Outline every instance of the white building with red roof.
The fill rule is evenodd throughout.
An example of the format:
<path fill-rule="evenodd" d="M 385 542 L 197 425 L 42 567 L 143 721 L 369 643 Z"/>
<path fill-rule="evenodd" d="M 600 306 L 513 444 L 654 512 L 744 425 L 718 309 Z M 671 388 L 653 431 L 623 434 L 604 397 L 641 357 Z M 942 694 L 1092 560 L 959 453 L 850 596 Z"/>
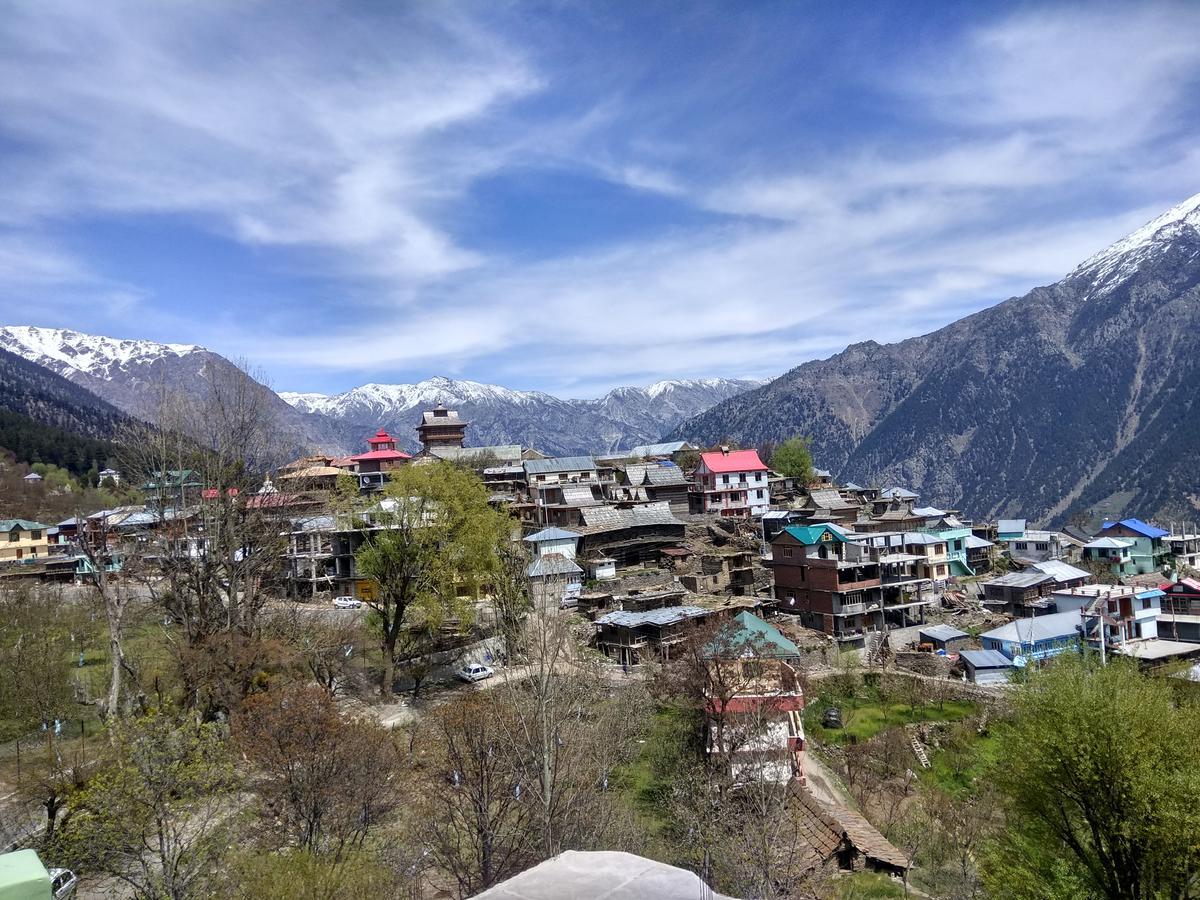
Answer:
<path fill-rule="evenodd" d="M 702 512 L 735 517 L 760 516 L 769 509 L 768 468 L 761 460 L 756 449 L 732 450 L 724 447 L 717 451 L 704 452 L 694 475 L 694 490 L 700 494 Z"/>

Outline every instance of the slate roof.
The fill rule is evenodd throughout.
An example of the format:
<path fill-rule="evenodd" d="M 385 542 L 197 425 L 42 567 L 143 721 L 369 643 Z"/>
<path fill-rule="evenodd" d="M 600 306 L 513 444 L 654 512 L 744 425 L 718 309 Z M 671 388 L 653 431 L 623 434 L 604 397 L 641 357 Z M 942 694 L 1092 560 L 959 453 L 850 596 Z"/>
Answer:
<path fill-rule="evenodd" d="M 707 615 L 710 611 L 696 606 L 675 606 L 637 612 L 620 610 L 608 613 L 596 619 L 596 624 L 605 625 L 614 625 L 632 628 L 647 625 L 663 626 Z"/>
<path fill-rule="evenodd" d="M 1149 524 L 1137 518 L 1127 518 L 1116 522 L 1106 521 L 1103 523 L 1102 530 L 1107 530 L 1117 525 L 1121 525 L 1145 537 L 1153 539 L 1165 537 L 1169 535 L 1168 531 Z"/>
<path fill-rule="evenodd" d="M 599 505 L 603 502 L 594 495 L 591 484 L 566 484 L 561 487 L 564 504 L 572 506 L 590 506 Z"/>
<path fill-rule="evenodd" d="M 558 553 L 552 553 L 539 556 L 531 562 L 526 571 L 527 577 L 538 577 L 562 575 L 581 574 L 583 570 L 572 560 Z"/>
<path fill-rule="evenodd" d="M 579 510 L 584 522 L 582 531 L 586 534 L 657 525 L 677 525 L 682 527 L 684 523 L 675 518 L 667 502 L 662 501 L 624 509 L 608 506 L 583 507 Z"/>
<path fill-rule="evenodd" d="M 814 505 L 819 508 L 834 510 L 839 509 L 857 508 L 858 504 L 844 499 L 837 490 L 830 489 L 810 491 L 810 497 Z"/>
<path fill-rule="evenodd" d="M 668 456 L 678 452 L 698 449 L 693 445 L 685 440 L 636 446 L 627 452 L 629 457 Z"/>
<path fill-rule="evenodd" d="M 906 870 L 910 865 L 909 859 L 858 813 L 843 806 L 823 803 L 797 782 L 793 782 L 790 795 L 794 821 L 801 844 L 811 848 L 807 862 L 810 868 L 818 868 L 831 861 L 847 843 L 868 859 L 895 869 Z"/>
<path fill-rule="evenodd" d="M 577 456 L 575 457 L 568 457 L 525 460 L 523 464 L 526 474 L 550 474 L 577 471 L 593 471 L 597 468 L 594 459 L 589 456 Z"/>
<path fill-rule="evenodd" d="M 557 527 L 549 527 L 523 538 L 524 541 L 534 543 L 573 539 L 577 539 L 582 536 L 578 533 Z"/>
<path fill-rule="evenodd" d="M 509 444 L 478 447 L 430 446 L 426 452 L 434 457 L 450 461 L 468 460 L 483 456 L 489 456 L 501 461 L 509 461 L 520 462 L 523 451 L 519 445 Z"/>

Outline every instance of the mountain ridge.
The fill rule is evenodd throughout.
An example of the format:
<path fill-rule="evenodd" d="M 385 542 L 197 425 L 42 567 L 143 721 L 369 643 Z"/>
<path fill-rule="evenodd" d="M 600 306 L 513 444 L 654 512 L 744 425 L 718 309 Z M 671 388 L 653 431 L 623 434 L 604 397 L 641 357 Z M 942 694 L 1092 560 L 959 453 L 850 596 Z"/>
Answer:
<path fill-rule="evenodd" d="M 1197 343 L 1200 329 L 1200 193 L 1084 261 L 1059 282 L 1035 288 L 926 334 L 891 344 L 860 342 L 826 359 L 805 362 L 762 387 L 726 401 L 673 429 L 669 436 L 711 442 L 727 438 L 755 444 L 800 433 L 811 434 L 816 462 L 848 480 L 902 482 L 937 504 L 962 508 L 976 516 L 1023 515 L 1032 521 L 1056 522 L 1082 512 L 1194 515 L 1200 504 L 1199 428 L 1193 423 L 1200 383 Z"/>

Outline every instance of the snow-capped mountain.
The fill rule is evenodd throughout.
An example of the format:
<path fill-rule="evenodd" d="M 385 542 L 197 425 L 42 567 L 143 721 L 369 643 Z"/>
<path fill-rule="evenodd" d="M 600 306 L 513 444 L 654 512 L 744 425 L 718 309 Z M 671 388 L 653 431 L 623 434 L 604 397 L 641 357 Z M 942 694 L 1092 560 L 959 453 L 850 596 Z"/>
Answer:
<path fill-rule="evenodd" d="M 417 444 L 414 428 L 423 410 L 442 404 L 456 409 L 472 423 L 467 440 L 474 445 L 518 443 L 556 454 L 599 452 L 654 441 L 684 419 L 760 382 L 714 379 L 660 382 L 647 388 L 619 388 L 597 400 L 565 400 L 538 391 L 522 391 L 471 381 L 435 377 L 415 384 L 368 384 L 335 396 L 313 393 L 276 393 L 259 384 L 265 402 L 292 446 L 342 453 L 363 449 L 365 438 L 380 426 L 392 429 L 401 442 L 413 449 Z M 233 370 L 234 363 L 200 346 L 112 338 L 63 329 L 15 325 L 0 327 L 0 347 L 61 375 L 133 416 L 153 420 L 160 386 L 177 391 L 193 391 L 214 373 Z"/>
<path fill-rule="evenodd" d="M 379 425 L 387 428 L 407 447 L 416 447 L 415 427 L 422 411 L 440 404 L 455 409 L 471 422 L 467 441 L 474 445 L 518 443 L 556 454 L 605 452 L 653 441 L 680 422 L 736 394 L 760 385 L 759 381 L 724 379 L 661 381 L 646 388 L 624 387 L 615 389 L 599 399 L 563 399 L 539 391 L 522 391 L 471 381 L 436 377 L 413 384 L 367 384 L 334 396 L 315 393 L 281 392 L 281 397 L 303 412 L 331 417 L 351 427 L 357 426 L 363 438 Z"/>
<path fill-rule="evenodd" d="M 675 436 L 711 442 L 726 437 L 753 445 L 798 434 L 811 435 L 816 462 L 843 479 L 862 483 L 901 484 L 920 493 L 922 500 L 978 518 L 1019 517 L 1040 523 L 1059 523 L 1078 513 L 1118 519 L 1126 515 L 1194 520 L 1200 504 L 1200 195 L 1195 195 L 1085 261 L 1060 281 L 998 304 L 928 334 L 887 345 L 866 340 L 826 359 L 805 362 L 759 389 L 734 398 L 677 427 Z"/>
<path fill-rule="evenodd" d="M 66 329 L 15 325 L 0 327 L 0 347 L 52 371 L 92 393 L 128 414 L 151 422 L 156 418 L 158 398 L 163 390 L 191 393 L 216 373 L 235 371 L 234 363 L 200 346 L 118 338 L 87 334 Z M 284 402 L 266 386 L 256 385 L 266 409 L 273 415 L 286 445 L 280 452 L 311 446 L 330 447 L 332 451 L 342 451 L 344 439 L 337 424 L 324 417 L 307 415 Z"/>
<path fill-rule="evenodd" d="M 1144 264 L 1173 244 L 1192 242 L 1190 254 L 1200 253 L 1194 246 L 1194 236 L 1200 228 L 1200 192 L 1160 215 L 1142 227 L 1081 263 L 1068 278 L 1091 278 L 1091 294 L 1102 295 L 1112 290 L 1137 271 Z"/>

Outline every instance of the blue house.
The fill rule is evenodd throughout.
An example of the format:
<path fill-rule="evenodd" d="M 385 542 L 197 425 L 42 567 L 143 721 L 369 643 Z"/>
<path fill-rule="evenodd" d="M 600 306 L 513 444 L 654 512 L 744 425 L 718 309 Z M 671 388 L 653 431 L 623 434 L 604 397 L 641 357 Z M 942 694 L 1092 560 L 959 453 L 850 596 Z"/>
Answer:
<path fill-rule="evenodd" d="M 1039 660 L 1049 658 L 1081 646 L 1080 630 L 1082 619 L 1078 609 L 1017 620 L 980 635 L 982 649 L 998 651 L 1009 659 Z"/>

